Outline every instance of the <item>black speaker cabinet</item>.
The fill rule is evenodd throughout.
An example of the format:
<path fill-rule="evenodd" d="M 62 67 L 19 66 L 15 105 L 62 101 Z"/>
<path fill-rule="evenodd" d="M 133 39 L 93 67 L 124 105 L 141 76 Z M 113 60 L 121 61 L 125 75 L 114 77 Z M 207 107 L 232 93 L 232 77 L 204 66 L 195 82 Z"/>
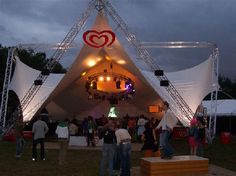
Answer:
<path fill-rule="evenodd" d="M 167 87 L 169 86 L 169 81 L 167 80 L 161 80 L 160 82 L 160 86 Z"/>
<path fill-rule="evenodd" d="M 163 76 L 164 74 L 163 70 L 155 70 L 154 74 L 156 75 L 154 76 Z"/>

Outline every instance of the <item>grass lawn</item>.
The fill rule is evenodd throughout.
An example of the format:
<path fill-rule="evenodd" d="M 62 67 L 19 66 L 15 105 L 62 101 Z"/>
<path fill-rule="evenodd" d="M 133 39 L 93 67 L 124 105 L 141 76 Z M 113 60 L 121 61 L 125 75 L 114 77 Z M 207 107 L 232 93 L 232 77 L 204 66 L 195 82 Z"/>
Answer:
<path fill-rule="evenodd" d="M 57 163 L 58 151 L 54 149 L 47 149 L 45 153 L 46 157 L 46 161 L 39 161 L 41 160 L 35 162 L 31 161 L 31 143 L 29 140 L 27 143 L 22 158 L 18 160 L 15 157 L 15 147 L 14 143 L 8 142 L 0 141 L 0 176 L 34 176 L 38 175 L 43 176 L 83 176 L 98 176 L 99 164 L 101 156 L 101 151 L 97 150 L 69 150 L 67 156 L 67 163 L 63 166 L 59 166 Z M 205 156 L 210 159 L 210 164 L 214 164 L 228 169 L 236 171 L 235 167 L 236 165 L 236 142 L 235 137 L 230 145 L 224 145 L 220 143 L 219 139 L 216 139 L 213 144 L 209 145 L 205 147 Z M 188 145 L 186 140 L 174 140 L 173 145 L 175 149 L 175 155 L 184 154 L 188 154 Z M 141 157 L 142 157 L 142 153 L 138 152 L 132 152 L 132 166 L 139 166 L 139 162 Z"/>
<path fill-rule="evenodd" d="M 219 137 L 216 137 L 213 142 L 212 144 L 209 144 L 204 147 L 204 157 L 208 158 L 210 163 L 236 172 L 236 136 L 234 136 L 231 143 L 226 145 L 221 143 Z M 175 149 L 175 154 L 178 155 L 185 154 L 189 154 L 188 151 L 189 151 L 188 146 L 187 140 L 176 140 L 173 142 L 173 146 Z"/>

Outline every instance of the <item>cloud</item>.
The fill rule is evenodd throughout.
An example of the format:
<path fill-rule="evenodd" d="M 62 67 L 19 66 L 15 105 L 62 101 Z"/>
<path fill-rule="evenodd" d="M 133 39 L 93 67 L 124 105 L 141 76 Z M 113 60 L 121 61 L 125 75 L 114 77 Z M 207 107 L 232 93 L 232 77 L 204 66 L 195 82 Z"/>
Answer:
<path fill-rule="evenodd" d="M 236 74 L 232 66 L 236 57 L 235 46 L 236 38 L 233 36 L 236 30 L 236 22 L 235 18 L 236 4 L 235 0 L 180 0 L 109 0 L 113 5 L 120 15 L 127 23 L 130 28 L 137 36 L 140 41 L 174 41 L 178 40 L 189 41 L 212 41 L 218 44 L 220 52 L 220 72 L 228 76 L 235 78 Z M 0 0 L 0 19 L 1 23 L 0 30 L 1 42 L 5 45 L 36 42 L 47 43 L 53 43 L 60 42 L 64 37 L 78 17 L 86 8 L 89 1 L 84 0 Z M 205 56 L 199 55 L 201 59 L 193 57 L 189 59 L 191 52 L 182 54 L 170 53 L 164 53 L 160 51 L 154 52 L 156 58 L 162 59 L 163 65 L 165 60 L 175 62 L 171 69 L 179 69 L 176 67 L 183 66 L 177 61 L 184 61 L 185 66 L 192 65 L 201 62 L 202 58 L 206 58 L 208 55 Z M 88 19 L 91 21 L 84 26 L 88 28 L 92 20 Z M 183 58 L 188 56 L 188 60 Z M 179 58 L 174 61 L 175 57 Z"/>
<path fill-rule="evenodd" d="M 5 32 L 6 30 L 4 26 L 0 25 L 0 32 Z"/>

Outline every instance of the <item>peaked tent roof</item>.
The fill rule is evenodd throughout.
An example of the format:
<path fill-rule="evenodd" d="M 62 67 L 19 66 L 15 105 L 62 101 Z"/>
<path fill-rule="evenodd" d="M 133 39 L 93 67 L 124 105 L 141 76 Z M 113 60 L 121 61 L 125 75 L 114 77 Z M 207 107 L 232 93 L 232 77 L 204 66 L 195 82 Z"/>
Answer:
<path fill-rule="evenodd" d="M 81 49 L 67 73 L 56 81 L 59 83 L 54 82 L 54 87 L 48 93 L 44 100 L 40 99 L 39 91 L 34 99 L 35 102 L 43 102 L 42 106 L 46 106 L 49 112 L 53 117 L 53 112 L 61 111 L 68 117 L 68 115 L 74 116 L 81 115 L 85 112 L 91 113 L 94 107 L 99 107 L 109 106 L 108 103 L 101 101 L 89 101 L 88 96 L 85 90 L 85 83 L 89 75 L 102 71 L 106 68 L 109 68 L 110 63 L 113 62 L 113 69 L 120 73 L 128 75 L 135 83 L 136 93 L 132 100 L 127 100 L 131 111 L 132 107 L 138 107 L 133 111 L 135 112 L 138 108 L 142 112 L 147 112 L 148 105 L 153 105 L 160 104 L 162 98 L 168 100 L 168 95 L 159 85 L 159 80 L 155 78 L 152 72 L 149 72 L 143 69 L 140 65 L 147 67 L 143 61 L 139 60 L 134 60 L 137 58 L 130 58 L 125 50 L 116 38 L 114 43 L 109 47 L 105 47 L 101 49 L 91 47 L 85 44 Z M 194 95 L 191 95 L 191 99 L 197 98 L 190 108 L 195 112 L 197 105 L 201 103 L 201 98 L 199 98 L 199 93 L 202 96 L 211 90 L 212 82 L 200 79 L 194 79 L 195 75 L 193 74 L 189 75 L 189 70 L 184 70 L 186 71 L 172 73 L 176 76 L 171 77 L 170 81 L 174 81 L 178 76 L 183 78 L 185 74 L 185 79 L 182 80 L 182 85 L 186 84 L 187 81 L 190 86 L 186 86 L 192 90 L 189 92 L 194 92 Z M 111 29 L 104 14 L 101 11 L 97 16 L 94 24 L 92 28 L 98 31 L 105 30 L 111 30 Z M 204 74 L 209 74 L 209 64 L 212 62 L 208 62 L 200 64 L 196 71 L 204 71 Z M 189 93 L 185 94 L 186 90 L 182 90 L 181 94 L 183 95 L 185 100 L 190 100 L 188 103 L 192 102 L 189 97 Z M 20 82 L 16 82 L 17 78 L 12 80 L 12 87 L 18 87 L 15 85 L 21 84 Z M 91 59 L 96 62 L 96 66 L 89 66 L 88 63 Z M 118 105 L 124 108 L 128 104 L 121 101 Z M 184 118 L 181 122 L 186 126 L 190 123 Z M 20 98 L 24 93 L 15 89 L 15 90 Z M 191 80 L 193 80 L 200 85 L 195 87 L 196 84 L 191 84 Z M 125 64 L 121 65 L 119 64 L 119 60 L 123 60 Z M 81 76 L 84 71 L 88 72 L 85 76 Z M 34 108 L 35 105 L 31 102 L 29 106 Z M 51 76 L 53 81 L 54 74 L 50 74 L 49 79 Z M 203 87 L 204 93 L 202 90 L 198 90 L 199 87 Z M 29 82 L 29 87 L 33 83 Z M 179 90 L 184 87 L 179 86 Z M 100 111 L 104 114 L 104 109 Z M 17 76 L 15 72 L 13 77 Z M 210 79 L 208 76 L 206 80 Z M 159 93 L 162 97 L 160 99 Z M 159 113 L 155 115 L 162 115 Z M 179 81 L 175 84 L 178 85 Z M 34 115 L 32 112 L 31 117 Z M 24 73 L 24 70 L 20 71 Z M 46 80 L 50 82 L 50 79 Z M 56 116 L 59 116 L 58 112 Z"/>

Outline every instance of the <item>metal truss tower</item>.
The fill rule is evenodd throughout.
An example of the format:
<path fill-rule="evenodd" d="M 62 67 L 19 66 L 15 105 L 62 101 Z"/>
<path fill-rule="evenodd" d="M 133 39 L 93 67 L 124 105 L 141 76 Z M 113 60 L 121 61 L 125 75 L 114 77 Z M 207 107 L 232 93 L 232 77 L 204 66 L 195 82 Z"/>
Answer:
<path fill-rule="evenodd" d="M 5 128 L 6 122 L 6 118 L 7 108 L 8 98 L 9 86 L 12 72 L 12 68 L 14 57 L 15 48 L 9 48 L 8 51 L 8 55 L 6 63 L 5 75 L 4 78 L 3 88 L 1 100 L 0 118 L 0 126 L 1 128 Z"/>
<path fill-rule="evenodd" d="M 216 132 L 216 124 L 217 106 L 217 102 L 219 86 L 218 84 L 218 73 L 219 51 L 217 47 L 215 48 L 214 48 L 212 56 L 214 58 L 213 67 L 214 69 L 212 71 L 212 79 L 213 83 L 217 83 L 213 85 L 214 89 L 211 93 L 211 106 L 209 119 L 208 130 L 207 137 L 209 142 L 212 143 L 213 140 L 215 136 Z M 217 80 L 215 80 L 216 78 Z"/>

